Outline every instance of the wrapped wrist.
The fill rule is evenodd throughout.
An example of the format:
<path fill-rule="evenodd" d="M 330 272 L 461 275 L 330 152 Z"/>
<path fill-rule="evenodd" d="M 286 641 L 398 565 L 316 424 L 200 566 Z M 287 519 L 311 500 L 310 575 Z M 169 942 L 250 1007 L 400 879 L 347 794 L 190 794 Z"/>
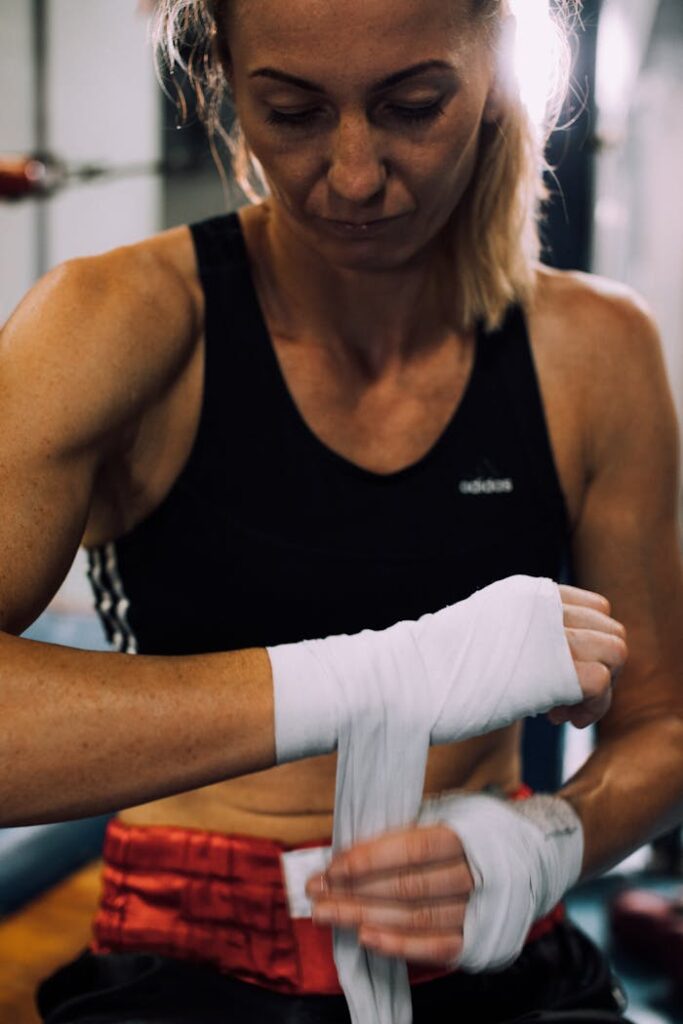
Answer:
<path fill-rule="evenodd" d="M 582 694 L 563 628 L 561 600 L 556 585 L 550 580 L 516 576 L 486 587 L 466 600 L 408 622 L 401 622 L 381 631 L 366 630 L 354 635 L 343 635 L 267 648 L 273 671 L 277 755 L 279 763 L 333 751 L 339 736 L 356 722 L 378 723 L 391 714 L 400 728 L 413 736 L 418 728 L 429 743 L 447 743 L 487 733 L 526 716 L 562 704 L 579 703 Z"/>
<path fill-rule="evenodd" d="M 428 801 L 423 805 L 418 820 L 420 824 L 443 823 L 453 830 L 460 839 L 476 885 L 465 915 L 463 952 L 458 965 L 473 972 L 504 969 L 518 957 L 532 923 L 550 911 L 580 876 L 583 853 L 583 832 L 580 820 L 570 805 L 559 797 L 543 795 L 513 803 L 483 794 L 459 794 Z"/>

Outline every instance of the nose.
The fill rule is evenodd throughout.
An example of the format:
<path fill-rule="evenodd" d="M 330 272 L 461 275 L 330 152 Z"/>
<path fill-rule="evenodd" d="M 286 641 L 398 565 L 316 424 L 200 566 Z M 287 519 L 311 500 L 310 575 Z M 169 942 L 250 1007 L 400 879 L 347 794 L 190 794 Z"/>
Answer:
<path fill-rule="evenodd" d="M 376 197 L 384 188 L 387 176 L 386 163 L 378 149 L 378 141 L 365 117 L 357 116 L 342 117 L 334 138 L 330 164 L 327 176 L 328 183 L 337 197 L 355 204 L 366 203 Z"/>

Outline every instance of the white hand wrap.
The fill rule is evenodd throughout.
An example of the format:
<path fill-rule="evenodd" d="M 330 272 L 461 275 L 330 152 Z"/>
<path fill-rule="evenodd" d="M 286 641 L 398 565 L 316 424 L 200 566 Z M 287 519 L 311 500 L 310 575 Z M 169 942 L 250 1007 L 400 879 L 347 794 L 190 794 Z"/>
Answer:
<path fill-rule="evenodd" d="M 336 748 L 339 736 L 353 720 L 366 717 L 376 722 L 388 714 L 416 713 L 410 702 L 402 702 L 402 692 L 418 693 L 418 710 L 434 744 L 452 742 L 498 729 L 523 717 L 582 701 L 582 694 L 564 633 L 559 588 L 551 580 L 517 576 L 492 584 L 466 600 L 412 622 L 402 622 L 382 631 L 367 630 L 351 636 L 343 635 L 268 648 L 273 673 L 277 759 L 279 763 L 331 752 Z"/>
<path fill-rule="evenodd" d="M 583 856 L 583 829 L 579 818 L 569 803 L 558 797 L 540 795 L 513 803 L 482 794 L 459 794 L 425 802 L 418 818 L 418 824 L 444 823 L 460 838 L 476 886 L 466 909 L 463 951 L 457 962 L 458 968 L 472 972 L 501 970 L 513 963 L 521 953 L 527 933 L 534 922 L 552 909 L 579 877 Z"/>
<path fill-rule="evenodd" d="M 279 763 L 338 750 L 333 846 L 335 852 L 387 830 L 414 821 L 419 810 L 429 744 L 454 741 L 491 731 L 525 716 L 582 700 L 582 694 L 563 628 L 562 606 L 557 586 L 549 580 L 517 576 L 492 585 L 467 600 L 413 622 L 403 622 L 378 633 L 371 631 L 269 648 L 274 684 L 276 749 Z M 353 1024 L 411 1024 L 411 1003 L 406 964 L 359 947 L 354 931 L 334 930 L 334 958 Z"/>

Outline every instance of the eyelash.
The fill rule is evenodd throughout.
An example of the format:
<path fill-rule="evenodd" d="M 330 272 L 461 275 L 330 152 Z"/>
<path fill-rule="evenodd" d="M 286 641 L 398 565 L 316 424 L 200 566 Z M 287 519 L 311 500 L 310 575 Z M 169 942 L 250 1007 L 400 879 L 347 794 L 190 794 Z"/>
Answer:
<path fill-rule="evenodd" d="M 393 115 L 404 122 L 411 124 L 429 122 L 444 114 L 443 100 L 439 99 L 433 103 L 417 107 L 403 107 L 399 105 L 391 105 L 389 109 Z M 275 110 L 271 110 L 266 119 L 268 124 L 289 128 L 308 127 L 320 111 L 320 108 L 312 108 L 301 112 L 285 113 Z"/>

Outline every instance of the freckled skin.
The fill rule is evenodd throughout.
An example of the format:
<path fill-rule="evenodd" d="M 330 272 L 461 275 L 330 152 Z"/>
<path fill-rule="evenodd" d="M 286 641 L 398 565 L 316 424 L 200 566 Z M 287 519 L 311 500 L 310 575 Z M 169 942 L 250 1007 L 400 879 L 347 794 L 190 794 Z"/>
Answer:
<path fill-rule="evenodd" d="M 401 266 L 418 256 L 424 259 L 429 241 L 435 238 L 463 194 L 473 170 L 482 122 L 493 118 L 491 55 L 487 37 L 468 13 L 468 5 L 432 0 L 370 0 L 343 0 L 339 4 L 297 0 L 284 6 L 277 0 L 247 0 L 227 27 L 231 64 L 229 71 L 237 112 L 249 145 L 263 167 L 275 201 L 272 205 L 280 233 L 295 237 L 331 264 L 366 270 Z M 320 230 L 313 218 L 368 219 L 410 213 L 402 233 L 392 236 L 392 243 L 351 249 Z M 381 96 L 372 96 L 371 86 L 394 72 L 428 60 L 446 61 L 454 71 L 431 71 L 400 84 Z M 390 103 L 419 104 L 443 97 L 443 116 L 423 124 L 402 124 L 389 112 Z M 300 109 L 319 105 L 324 110 L 310 127 L 291 128 L 266 123 L 270 109 Z M 265 65 L 324 86 L 323 96 L 263 78 L 249 78 L 251 72 Z"/>
<path fill-rule="evenodd" d="M 131 246 L 56 269 L 34 288 L 0 332 L 0 687 L 4 707 L 0 765 L 2 825 L 23 824 L 130 807 L 123 817 L 139 824 L 173 824 L 266 836 L 295 844 L 330 834 L 335 758 L 317 759 L 275 768 L 271 671 L 263 650 L 183 658 L 149 658 L 60 650 L 14 638 L 46 604 L 66 573 L 80 541 L 96 546 L 120 537 L 159 507 L 182 471 L 196 436 L 202 402 L 204 298 L 189 229 L 184 225 Z M 376 473 L 394 472 L 425 456 L 452 417 L 472 366 L 473 341 L 454 328 L 434 285 L 440 252 L 432 242 L 468 185 L 481 133 L 496 116 L 496 92 L 486 35 L 467 21 L 465 0 L 244 0 L 226 36 L 232 51 L 232 80 L 247 139 L 266 170 L 275 198 L 240 212 L 257 290 L 288 387 L 306 423 L 331 449 Z M 636 299 L 606 281 L 540 270 L 527 317 L 552 449 L 571 518 L 573 561 L 580 584 L 609 597 L 615 615 L 628 628 L 630 656 L 600 729 L 598 750 L 562 792 L 578 810 L 586 830 L 585 872 L 604 867 L 681 818 L 683 715 L 679 667 L 683 664 L 683 586 L 677 528 L 677 431 L 655 327 Z M 431 752 L 425 790 L 515 788 L 520 778 L 518 728 Z M 315 218 L 356 219 L 407 214 L 392 230 L 349 243 Z M 388 75 L 426 59 L 447 61 L 457 71 L 426 74 L 380 94 L 371 88 Z M 248 76 L 264 64 L 319 83 L 318 94 Z M 317 111 L 305 130 L 267 123 L 274 110 Z M 396 110 L 433 104 L 438 99 L 444 114 L 408 124 Z M 398 879 L 405 882 L 408 844 L 425 838 L 402 839 Z M 421 955 L 435 960 L 429 942 Z"/>

